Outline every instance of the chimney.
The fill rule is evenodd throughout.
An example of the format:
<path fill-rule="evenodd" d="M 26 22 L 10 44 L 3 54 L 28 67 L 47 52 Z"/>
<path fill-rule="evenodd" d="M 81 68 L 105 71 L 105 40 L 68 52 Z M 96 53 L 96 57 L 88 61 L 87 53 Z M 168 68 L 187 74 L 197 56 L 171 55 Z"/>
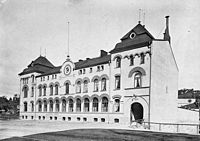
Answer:
<path fill-rule="evenodd" d="M 169 41 L 169 44 L 171 42 L 169 32 L 169 16 L 165 16 L 166 20 L 166 27 L 164 35 L 164 39 L 165 41 Z"/>
<path fill-rule="evenodd" d="M 100 53 L 100 57 L 102 57 L 107 55 L 107 52 L 103 50 L 99 50 L 102 51 Z"/>

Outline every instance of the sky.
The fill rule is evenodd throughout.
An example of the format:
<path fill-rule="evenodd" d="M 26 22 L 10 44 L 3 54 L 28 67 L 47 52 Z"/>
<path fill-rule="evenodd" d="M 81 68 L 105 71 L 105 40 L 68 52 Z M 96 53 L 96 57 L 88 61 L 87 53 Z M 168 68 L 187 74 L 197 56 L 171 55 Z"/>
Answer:
<path fill-rule="evenodd" d="M 163 38 L 165 23 L 165 16 L 170 15 L 170 26 L 171 44 L 179 70 L 179 89 L 184 88 L 192 88 L 200 91 L 200 47 L 198 43 L 200 35 L 200 8 L 200 0 L 123 0 L 39 0 L 0 0 L 0 87 L 0 96 L 4 95 L 9 97 L 19 93 L 19 78 L 18 74 L 40 55 L 40 49 L 44 57 L 46 51 L 46 57 L 56 66 L 62 65 L 66 58 L 68 40 L 68 29 L 67 22 L 70 22 L 69 51 L 71 59 L 76 62 L 80 59 L 98 57 L 101 49 L 108 51 L 112 50 L 115 46 L 125 34 L 138 24 L 139 16 L 139 9 L 145 10 L 145 17 L 141 16 L 142 23 L 155 38 Z"/>

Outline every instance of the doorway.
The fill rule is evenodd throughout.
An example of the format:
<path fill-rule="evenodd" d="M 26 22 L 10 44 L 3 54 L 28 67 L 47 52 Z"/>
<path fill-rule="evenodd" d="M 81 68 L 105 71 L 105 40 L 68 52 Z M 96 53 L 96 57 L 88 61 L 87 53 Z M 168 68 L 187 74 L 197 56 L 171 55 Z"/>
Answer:
<path fill-rule="evenodd" d="M 136 102 L 132 104 L 131 105 L 131 124 L 132 122 L 132 121 L 141 122 L 143 119 L 143 107 L 140 103 Z"/>

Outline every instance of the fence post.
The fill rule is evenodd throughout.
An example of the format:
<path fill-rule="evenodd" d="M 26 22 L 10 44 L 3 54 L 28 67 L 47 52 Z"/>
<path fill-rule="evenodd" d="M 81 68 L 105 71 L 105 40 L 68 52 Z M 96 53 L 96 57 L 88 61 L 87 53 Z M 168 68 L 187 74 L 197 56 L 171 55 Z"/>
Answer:
<path fill-rule="evenodd" d="M 159 131 L 161 131 L 161 123 L 159 123 Z"/>
<path fill-rule="evenodd" d="M 179 125 L 177 123 L 177 134 L 179 131 Z"/>

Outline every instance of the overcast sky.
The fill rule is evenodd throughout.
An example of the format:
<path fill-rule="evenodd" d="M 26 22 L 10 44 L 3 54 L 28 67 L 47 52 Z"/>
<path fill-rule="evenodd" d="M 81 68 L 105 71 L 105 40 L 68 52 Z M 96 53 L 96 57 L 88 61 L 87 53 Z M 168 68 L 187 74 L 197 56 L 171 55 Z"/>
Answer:
<path fill-rule="evenodd" d="M 0 95 L 12 96 L 16 93 L 19 93 L 19 79 L 18 75 L 29 63 L 40 55 L 40 48 L 42 48 L 42 55 L 44 55 L 45 49 L 46 47 L 47 57 L 54 65 L 59 66 L 66 60 L 67 40 L 67 21 L 70 21 L 70 55 L 72 60 L 75 61 L 89 57 L 97 57 L 101 49 L 108 51 L 114 48 L 115 44 L 121 40 L 119 39 L 135 26 L 138 22 L 138 11 L 140 8 L 145 10 L 145 26 L 155 38 L 163 38 L 163 34 L 165 25 L 165 16 L 170 15 L 170 31 L 172 42 L 172 46 L 179 69 L 179 88 L 189 88 L 200 89 L 200 46 L 198 43 L 200 35 L 200 0 L 194 0 L 128 0 L 0 0 L 0 81 Z"/>

